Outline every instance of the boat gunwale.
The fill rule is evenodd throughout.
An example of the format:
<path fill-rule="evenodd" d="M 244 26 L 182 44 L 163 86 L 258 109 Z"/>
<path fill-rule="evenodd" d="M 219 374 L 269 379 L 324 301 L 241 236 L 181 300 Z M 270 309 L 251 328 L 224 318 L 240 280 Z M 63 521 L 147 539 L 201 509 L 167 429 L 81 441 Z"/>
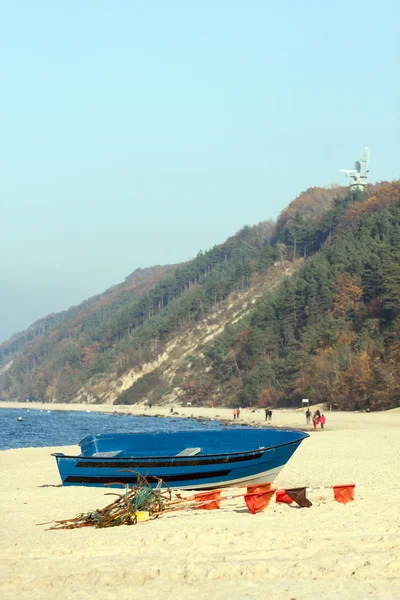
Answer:
<path fill-rule="evenodd" d="M 243 451 L 212 454 L 200 454 L 194 457 L 186 456 L 137 456 L 107 457 L 84 455 L 66 455 L 57 452 L 50 455 L 57 458 L 80 459 L 87 459 L 89 460 L 111 462 L 117 459 L 122 461 L 143 460 L 169 460 L 179 462 L 186 462 L 190 460 L 209 458 L 243 455 L 247 455 L 262 452 L 263 454 L 267 451 L 293 444 L 298 443 L 309 437 L 309 434 L 302 432 L 303 436 L 301 438 L 273 446 L 267 447 L 260 447 L 255 449 Z"/>

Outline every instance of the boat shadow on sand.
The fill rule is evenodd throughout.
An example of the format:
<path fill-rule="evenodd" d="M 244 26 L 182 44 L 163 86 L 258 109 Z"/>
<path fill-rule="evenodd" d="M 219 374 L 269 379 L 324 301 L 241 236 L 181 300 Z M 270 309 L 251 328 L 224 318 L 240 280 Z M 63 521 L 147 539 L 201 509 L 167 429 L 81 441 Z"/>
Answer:
<path fill-rule="evenodd" d="M 62 484 L 45 484 L 38 486 L 38 488 L 59 488 L 63 487 Z"/>

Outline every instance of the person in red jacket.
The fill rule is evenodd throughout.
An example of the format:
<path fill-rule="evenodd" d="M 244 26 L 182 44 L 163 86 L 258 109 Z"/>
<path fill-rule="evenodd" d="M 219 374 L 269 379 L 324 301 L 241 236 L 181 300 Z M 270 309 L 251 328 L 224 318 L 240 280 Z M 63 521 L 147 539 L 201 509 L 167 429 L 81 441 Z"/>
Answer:
<path fill-rule="evenodd" d="M 326 418 L 324 414 L 323 413 L 320 417 L 319 421 L 321 426 L 321 429 L 323 429 L 326 421 Z"/>
<path fill-rule="evenodd" d="M 320 411 L 318 410 L 317 409 L 314 413 L 312 418 L 314 430 L 316 430 L 317 426 L 320 421 Z"/>

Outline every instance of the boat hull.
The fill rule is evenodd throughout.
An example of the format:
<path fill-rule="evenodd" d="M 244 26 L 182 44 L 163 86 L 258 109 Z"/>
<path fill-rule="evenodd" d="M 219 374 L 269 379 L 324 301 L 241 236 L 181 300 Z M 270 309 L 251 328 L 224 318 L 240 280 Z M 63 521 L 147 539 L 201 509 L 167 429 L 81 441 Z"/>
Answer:
<path fill-rule="evenodd" d="M 196 456 L 175 456 L 149 455 L 148 441 L 143 434 L 138 434 L 139 443 L 135 436 L 130 442 L 127 438 L 100 436 L 90 436 L 80 443 L 83 453 L 79 456 L 66 456 L 59 453 L 55 454 L 63 486 L 74 486 L 119 487 L 123 485 L 135 485 L 138 480 L 138 474 L 145 477 L 151 485 L 156 485 L 160 478 L 172 489 L 213 489 L 227 487 L 251 485 L 273 481 L 307 435 L 302 432 L 282 432 L 282 441 L 277 433 L 271 438 L 276 443 L 268 448 L 260 444 L 267 442 L 258 429 L 255 435 L 249 429 L 247 435 L 244 430 L 237 438 L 237 447 L 242 449 L 234 451 L 235 441 L 230 434 L 224 435 L 219 434 L 218 443 L 230 447 L 228 452 L 211 453 L 217 448 L 217 444 L 210 442 L 209 447 L 193 448 L 200 451 Z M 161 453 L 161 444 L 157 450 L 160 439 L 154 437 L 158 434 L 147 434 L 153 435 L 153 453 Z M 136 443 L 135 456 L 125 456 L 129 451 L 129 443 Z M 190 440 L 198 443 L 202 441 L 200 437 L 191 435 Z M 148 453 L 147 456 L 137 456 L 141 453 Z M 179 437 L 180 433 L 170 434 Z M 210 432 L 211 437 L 218 435 Z M 254 441 L 258 437 L 258 446 Z M 118 449 L 117 442 L 122 449 Z"/>

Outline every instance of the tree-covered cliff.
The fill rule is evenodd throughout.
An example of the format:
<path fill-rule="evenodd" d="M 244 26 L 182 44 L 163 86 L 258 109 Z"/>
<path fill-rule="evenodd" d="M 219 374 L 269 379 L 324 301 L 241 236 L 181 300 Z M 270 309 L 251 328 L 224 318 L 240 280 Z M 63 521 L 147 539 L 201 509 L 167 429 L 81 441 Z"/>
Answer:
<path fill-rule="evenodd" d="M 212 363 L 214 376 L 227 386 L 236 387 L 238 400 L 243 404 L 256 401 L 261 404 L 297 404 L 302 397 L 318 402 L 327 402 L 345 409 L 384 408 L 400 405 L 400 182 L 381 186 L 371 197 L 346 197 L 335 202 L 335 206 L 313 225 L 307 219 L 300 228 L 295 220 L 281 231 L 280 236 L 290 242 L 290 253 L 296 244 L 299 249 L 312 248 L 314 253 L 297 273 L 283 281 L 276 292 L 265 294 L 246 321 L 227 329 L 205 353 Z"/>
<path fill-rule="evenodd" d="M 0 346 L 0 395 L 7 399 L 21 399 L 29 396 L 50 401 L 68 401 L 89 397 L 95 401 L 133 402 L 151 397 L 161 401 L 172 398 L 196 403 L 293 404 L 303 397 L 335 404 L 344 408 L 381 408 L 399 404 L 400 386 L 397 300 L 400 290 L 400 183 L 369 186 L 365 194 L 355 196 L 342 188 L 334 190 L 312 189 L 300 195 L 281 215 L 276 225 L 269 221 L 246 227 L 223 243 L 176 267 L 158 268 L 126 278 L 124 283 L 79 306 L 48 318 L 42 328 L 39 323 Z"/>

